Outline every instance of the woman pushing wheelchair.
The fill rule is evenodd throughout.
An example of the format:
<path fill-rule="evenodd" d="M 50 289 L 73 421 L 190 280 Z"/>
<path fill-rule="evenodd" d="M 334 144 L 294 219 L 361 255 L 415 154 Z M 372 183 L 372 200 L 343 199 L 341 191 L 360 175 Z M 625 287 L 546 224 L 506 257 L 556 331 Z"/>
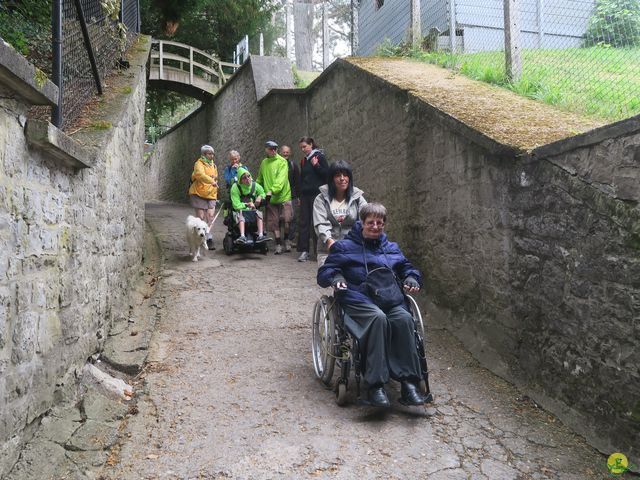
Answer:
<path fill-rule="evenodd" d="M 333 244 L 325 263 L 318 269 L 317 282 L 322 287 L 333 287 L 336 296 L 345 314 L 344 318 L 345 326 L 363 347 L 364 379 L 368 385 L 368 403 L 374 406 L 386 407 L 390 405 L 384 386 L 391 379 L 401 382 L 401 395 L 400 402 L 406 405 L 422 405 L 429 399 L 420 392 L 419 383 L 423 379 L 419 354 L 416 345 L 414 319 L 405 306 L 405 297 L 401 289 L 408 293 L 418 292 L 422 284 L 422 275 L 405 257 L 396 243 L 388 241 L 384 229 L 387 213 L 383 205 L 369 202 L 360 209 L 358 221 L 344 239 Z"/>

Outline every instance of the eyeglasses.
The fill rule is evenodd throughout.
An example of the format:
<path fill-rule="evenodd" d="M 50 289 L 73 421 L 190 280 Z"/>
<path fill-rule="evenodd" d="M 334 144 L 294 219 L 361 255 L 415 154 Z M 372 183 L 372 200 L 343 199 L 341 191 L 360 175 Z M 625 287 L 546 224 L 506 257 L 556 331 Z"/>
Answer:
<path fill-rule="evenodd" d="M 370 227 L 380 227 L 380 228 L 384 227 L 385 223 L 383 220 L 368 220 L 364 222 L 364 225 Z"/>

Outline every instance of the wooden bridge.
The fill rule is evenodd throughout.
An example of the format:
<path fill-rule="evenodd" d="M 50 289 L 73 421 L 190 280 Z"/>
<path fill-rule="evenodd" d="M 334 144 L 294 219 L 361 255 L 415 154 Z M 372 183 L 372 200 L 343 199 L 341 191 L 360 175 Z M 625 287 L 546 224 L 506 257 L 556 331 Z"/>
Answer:
<path fill-rule="evenodd" d="M 212 55 L 188 45 L 170 41 L 153 39 L 149 65 L 149 81 L 152 86 L 174 91 L 204 100 L 217 92 L 240 65 L 221 61 Z"/>

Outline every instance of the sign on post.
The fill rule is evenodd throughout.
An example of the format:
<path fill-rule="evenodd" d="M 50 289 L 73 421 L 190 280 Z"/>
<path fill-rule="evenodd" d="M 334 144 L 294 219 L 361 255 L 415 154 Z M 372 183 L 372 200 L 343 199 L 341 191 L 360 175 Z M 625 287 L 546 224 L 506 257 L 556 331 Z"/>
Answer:
<path fill-rule="evenodd" d="M 248 58 L 250 54 L 249 51 L 249 38 L 246 34 L 241 41 L 236 45 L 236 48 L 234 58 L 235 63 L 239 64 L 243 64 Z"/>

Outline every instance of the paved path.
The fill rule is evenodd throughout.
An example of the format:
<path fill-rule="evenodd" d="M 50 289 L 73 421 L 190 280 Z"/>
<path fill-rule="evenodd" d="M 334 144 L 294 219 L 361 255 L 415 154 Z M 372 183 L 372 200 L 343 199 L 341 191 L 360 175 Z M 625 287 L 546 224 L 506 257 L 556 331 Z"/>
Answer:
<path fill-rule="evenodd" d="M 159 238 L 167 259 L 157 295 L 163 307 L 150 355 L 150 362 L 139 382 L 146 392 L 138 398 L 139 413 L 128 421 L 122 435 L 125 440 L 102 473 L 105 479 L 317 478 L 528 479 L 601 479 L 606 477 L 606 460 L 549 414 L 541 410 L 506 383 L 480 367 L 446 331 L 430 329 L 428 348 L 435 404 L 429 408 L 405 408 L 395 402 L 387 413 L 360 406 L 337 407 L 332 392 L 323 388 L 314 376 L 310 351 L 310 316 L 313 303 L 321 293 L 315 285 L 315 262 L 297 263 L 295 253 L 279 256 L 258 254 L 225 256 L 221 248 L 205 253 L 206 258 L 196 264 L 188 260 L 183 224 L 190 210 L 180 205 L 156 204 L 147 207 L 147 220 Z M 223 227 L 220 222 L 215 233 L 217 247 L 221 245 Z M 389 391 L 393 400 L 399 396 L 396 384 Z"/>

